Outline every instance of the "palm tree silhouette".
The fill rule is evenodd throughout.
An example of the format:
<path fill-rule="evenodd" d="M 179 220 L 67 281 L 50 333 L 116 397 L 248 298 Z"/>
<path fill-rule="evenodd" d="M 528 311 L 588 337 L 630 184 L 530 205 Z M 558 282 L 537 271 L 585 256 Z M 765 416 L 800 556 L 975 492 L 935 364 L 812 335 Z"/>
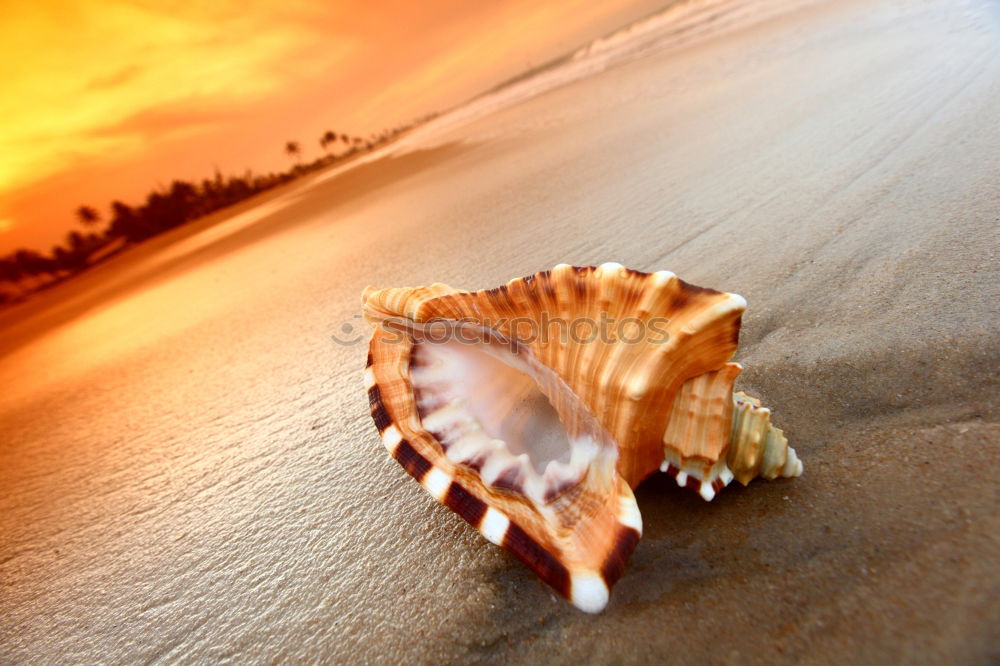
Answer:
<path fill-rule="evenodd" d="M 329 130 L 327 130 L 322 136 L 320 140 L 320 144 L 324 151 L 325 151 L 329 154 L 332 146 L 338 139 L 337 134 Z"/>
<path fill-rule="evenodd" d="M 286 142 L 285 148 L 285 152 L 298 164 L 300 160 L 299 159 L 301 155 L 301 148 L 298 141 L 291 140 Z"/>
<path fill-rule="evenodd" d="M 95 226 L 100 220 L 100 216 L 97 210 L 92 207 L 84 205 L 80 205 L 76 210 L 75 213 L 79 221 L 85 226 Z"/>
<path fill-rule="evenodd" d="M 51 272 L 55 270 L 51 261 L 47 259 L 39 253 L 35 251 L 26 249 L 20 249 L 15 252 L 13 258 L 20 271 L 21 275 L 36 277 L 46 272 Z"/>
<path fill-rule="evenodd" d="M 257 193 L 280 185 L 337 160 L 338 142 L 346 147 L 341 157 L 382 144 L 405 129 L 401 127 L 381 131 L 366 138 L 326 130 L 318 141 L 328 156 L 305 165 L 302 160 L 303 148 L 299 141 L 288 140 L 283 149 L 296 164 L 286 172 L 255 175 L 248 170 L 245 175 L 224 177 L 217 167 L 213 178 L 194 183 L 177 180 L 168 188 L 161 185 L 147 195 L 144 202 L 132 206 L 114 200 L 107 215 L 103 215 L 90 205 L 80 205 L 72 211 L 80 224 L 91 227 L 105 220 L 109 223 L 101 232 L 88 229 L 70 234 L 47 254 L 25 249 L 19 249 L 0 257 L 0 283 L 11 283 L 16 291 L 30 293 L 53 281 L 60 280 L 84 269 L 93 261 L 100 261 L 132 244 L 138 243 L 192 220 L 240 201 Z M 9 290 L 0 289 L 0 305 L 9 301 Z"/>

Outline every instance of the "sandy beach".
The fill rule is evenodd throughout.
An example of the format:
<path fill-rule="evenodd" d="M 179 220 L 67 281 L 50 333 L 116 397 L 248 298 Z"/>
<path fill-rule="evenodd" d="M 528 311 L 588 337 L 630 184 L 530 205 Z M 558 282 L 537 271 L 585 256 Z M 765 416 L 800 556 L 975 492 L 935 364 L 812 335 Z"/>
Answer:
<path fill-rule="evenodd" d="M 734 0 L 691 3 L 519 84 L 454 110 L 365 160 L 303 179 L 240 208 L 154 239 L 0 316 L 0 663 L 326 662 L 331 663 L 995 663 L 1000 657 L 1000 488 L 991 472 L 1000 462 L 1000 270 L 1000 7 L 986 0 L 765 1 L 749 9 Z M 430 284 L 482 289 L 562 263 L 591 266 L 607 260 L 645 271 L 666 269 L 695 284 L 741 294 L 749 301 L 736 358 L 745 368 L 737 387 L 762 398 L 806 466 L 801 478 L 730 487 L 709 504 L 660 474 L 637 489 L 645 533 L 602 615 L 585 615 L 554 595 L 531 571 L 427 495 L 384 450 L 371 420 L 362 379 L 367 333 L 358 308 L 362 288 Z"/>

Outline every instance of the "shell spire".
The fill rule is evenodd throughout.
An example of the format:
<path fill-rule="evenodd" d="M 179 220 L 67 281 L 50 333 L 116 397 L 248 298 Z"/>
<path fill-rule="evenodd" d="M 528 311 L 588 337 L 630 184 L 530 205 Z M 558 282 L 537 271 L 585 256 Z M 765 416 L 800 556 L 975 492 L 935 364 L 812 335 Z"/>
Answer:
<path fill-rule="evenodd" d="M 466 292 L 441 284 L 415 288 L 365 290 L 362 299 L 365 317 L 374 327 L 365 375 L 373 417 L 388 451 L 430 494 L 463 517 L 487 538 L 520 558 L 560 594 L 588 613 L 601 610 L 642 532 L 641 518 L 631 489 L 660 468 L 709 500 L 731 480 L 801 474 L 801 464 L 759 403 L 731 389 L 741 367 L 733 362 L 745 301 L 739 296 L 687 284 L 670 272 L 642 273 L 612 263 L 594 267 L 561 266 L 484 291 Z"/>
<path fill-rule="evenodd" d="M 770 410 L 760 406 L 759 400 L 737 391 L 733 396 L 734 407 L 730 449 L 727 456 L 727 465 L 740 483 L 746 485 L 757 476 L 770 480 L 780 477 L 796 477 L 802 474 L 803 466 L 794 449 L 789 446 L 782 430 L 774 427 L 770 420 Z"/>

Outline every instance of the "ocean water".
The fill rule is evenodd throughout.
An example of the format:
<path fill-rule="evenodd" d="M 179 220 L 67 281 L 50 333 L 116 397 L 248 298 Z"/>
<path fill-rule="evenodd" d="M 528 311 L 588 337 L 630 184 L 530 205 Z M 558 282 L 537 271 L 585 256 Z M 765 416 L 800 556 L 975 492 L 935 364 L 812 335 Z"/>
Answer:
<path fill-rule="evenodd" d="M 726 0 L 673 0 L 658 12 L 595 40 L 550 63 L 450 110 L 428 123 L 402 143 L 403 147 L 422 145 L 452 128 L 461 127 L 476 119 L 491 115 L 505 108 L 640 57 L 681 50 L 687 46 L 750 28 L 771 18 L 820 4 L 823 0 L 765 0 L 749 3 Z"/>

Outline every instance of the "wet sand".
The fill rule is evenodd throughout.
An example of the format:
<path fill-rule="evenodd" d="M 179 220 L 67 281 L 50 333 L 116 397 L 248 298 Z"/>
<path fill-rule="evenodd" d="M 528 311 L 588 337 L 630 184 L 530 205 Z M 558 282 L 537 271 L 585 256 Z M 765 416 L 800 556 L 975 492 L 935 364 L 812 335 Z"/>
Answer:
<path fill-rule="evenodd" d="M 1000 459 L 997 231 L 1000 218 L 1000 9 L 984 0 L 824 2 L 640 54 L 604 71 L 463 124 L 438 123 L 352 172 L 324 174 L 280 192 L 249 216 L 162 238 L 1 316 L 0 371 L 0 661 L 25 663 L 214 661 L 670 663 L 988 663 L 1000 657 L 1000 488 L 993 476 Z M 637 489 L 645 533 L 603 614 L 589 617 L 558 599 L 521 564 L 436 503 L 385 454 L 370 420 L 361 374 L 366 347 L 333 342 L 363 337 L 357 301 L 363 287 L 444 283 L 480 289 L 560 263 L 593 264 L 611 260 L 642 270 L 669 269 L 693 283 L 739 293 L 749 300 L 737 359 L 746 368 L 738 384 L 770 407 L 806 466 L 802 478 L 729 488 L 709 504 L 660 475 Z"/>

